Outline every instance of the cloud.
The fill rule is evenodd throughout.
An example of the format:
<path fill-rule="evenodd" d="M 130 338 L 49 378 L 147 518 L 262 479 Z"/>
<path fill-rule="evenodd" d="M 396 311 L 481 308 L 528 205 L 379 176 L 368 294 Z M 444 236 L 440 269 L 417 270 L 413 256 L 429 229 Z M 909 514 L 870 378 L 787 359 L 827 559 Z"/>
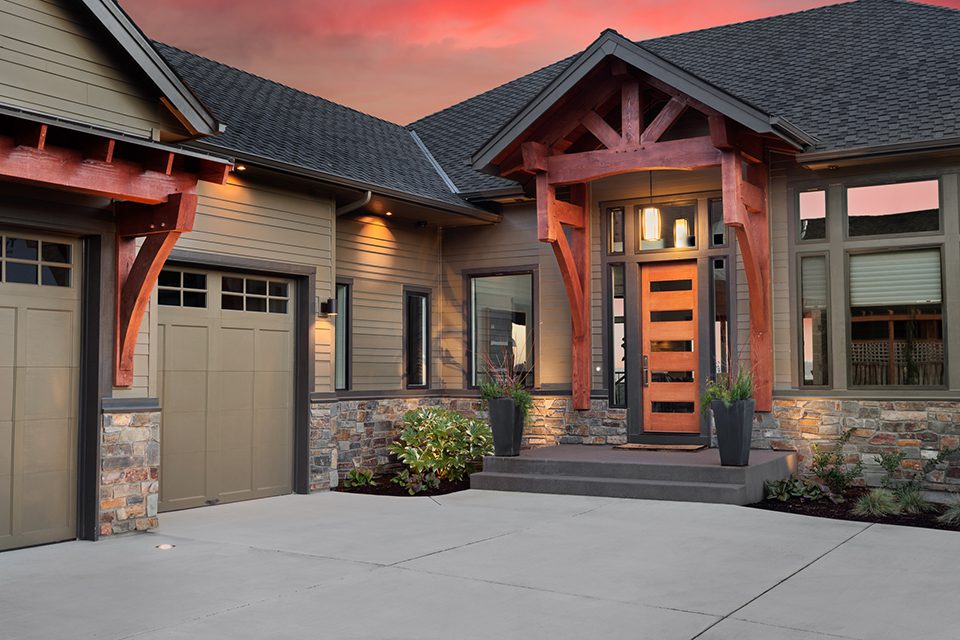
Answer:
<path fill-rule="evenodd" d="M 261 0 L 120 0 L 123 7 L 150 37 L 396 122 L 405 123 L 580 51 L 609 26 L 632 39 L 642 39 L 830 4 L 830 0 L 743 0 L 735 4 L 713 0 L 607 0 L 600 9 L 594 0 L 274 0 L 266 3 Z M 960 0 L 942 0 L 938 3 L 960 8 Z"/>

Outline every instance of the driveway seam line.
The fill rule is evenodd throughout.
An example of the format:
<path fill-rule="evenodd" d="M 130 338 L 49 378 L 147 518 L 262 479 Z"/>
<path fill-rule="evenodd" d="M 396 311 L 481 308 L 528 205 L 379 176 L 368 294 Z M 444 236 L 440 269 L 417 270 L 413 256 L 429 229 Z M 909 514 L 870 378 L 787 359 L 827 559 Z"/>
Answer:
<path fill-rule="evenodd" d="M 863 638 L 851 636 L 836 634 L 820 631 L 813 631 L 809 629 L 805 629 L 801 628 L 775 624 L 742 618 L 736 618 L 730 617 L 729 619 L 772 628 L 796 631 L 809 634 L 816 636 L 822 636 L 830 638 L 836 638 L 840 640 L 864 640 Z"/>
<path fill-rule="evenodd" d="M 732 617 L 737 613 L 797 575 L 872 527 L 874 523 L 869 524 L 845 539 L 793 572 L 760 593 L 736 609 L 723 616 L 718 620 L 691 638 L 690 640 L 696 640 L 702 636 L 708 631 L 725 620 Z"/>

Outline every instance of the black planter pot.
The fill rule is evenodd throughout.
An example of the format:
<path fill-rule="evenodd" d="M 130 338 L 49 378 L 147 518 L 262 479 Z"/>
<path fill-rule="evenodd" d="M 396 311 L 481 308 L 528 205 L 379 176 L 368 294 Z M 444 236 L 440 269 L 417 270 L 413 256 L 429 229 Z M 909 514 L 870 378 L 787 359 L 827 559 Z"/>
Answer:
<path fill-rule="evenodd" d="M 717 435 L 721 466 L 748 466 L 755 406 L 755 399 L 733 401 L 729 407 L 720 400 L 713 400 L 711 404 Z"/>
<path fill-rule="evenodd" d="M 520 452 L 524 421 L 523 412 L 512 398 L 497 398 L 488 401 L 489 417 L 494 443 L 494 453 L 498 456 L 518 456 Z"/>

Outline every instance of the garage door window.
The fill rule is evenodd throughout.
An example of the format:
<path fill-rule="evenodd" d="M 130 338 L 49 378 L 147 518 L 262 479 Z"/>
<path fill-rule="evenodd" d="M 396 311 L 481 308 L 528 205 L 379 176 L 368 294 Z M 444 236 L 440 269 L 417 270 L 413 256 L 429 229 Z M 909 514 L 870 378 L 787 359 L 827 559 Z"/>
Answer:
<path fill-rule="evenodd" d="M 72 257 L 72 246 L 66 243 L 50 242 L 13 236 L 5 236 L 2 243 L 2 282 L 48 286 L 67 287 L 71 286 Z"/>
<path fill-rule="evenodd" d="M 223 276 L 222 281 L 222 309 L 229 310 L 281 314 L 287 314 L 289 303 L 289 288 L 288 283 L 256 278 L 247 278 L 232 276 Z"/>
<path fill-rule="evenodd" d="M 158 280 L 158 304 L 166 306 L 201 308 L 206 308 L 206 296 L 207 282 L 206 275 L 201 273 L 195 273 L 169 269 L 164 269 L 161 273 Z"/>

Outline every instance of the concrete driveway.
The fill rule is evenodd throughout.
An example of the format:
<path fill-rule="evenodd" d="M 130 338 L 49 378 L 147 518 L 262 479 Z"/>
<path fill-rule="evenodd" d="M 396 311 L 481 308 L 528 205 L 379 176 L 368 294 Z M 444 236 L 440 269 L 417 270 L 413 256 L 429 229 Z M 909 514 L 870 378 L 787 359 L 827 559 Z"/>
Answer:
<path fill-rule="evenodd" d="M 277 498 L 162 515 L 158 532 L 91 543 L 74 542 L 0 554 L 0 636 L 5 640 L 79 638 L 191 639 L 450 639 L 640 639 L 767 640 L 957 638 L 960 628 L 960 533 L 821 520 L 731 506 L 469 491 L 438 498 L 392 498 L 335 493 Z M 177 545 L 171 550 L 157 550 L 162 542 Z"/>

